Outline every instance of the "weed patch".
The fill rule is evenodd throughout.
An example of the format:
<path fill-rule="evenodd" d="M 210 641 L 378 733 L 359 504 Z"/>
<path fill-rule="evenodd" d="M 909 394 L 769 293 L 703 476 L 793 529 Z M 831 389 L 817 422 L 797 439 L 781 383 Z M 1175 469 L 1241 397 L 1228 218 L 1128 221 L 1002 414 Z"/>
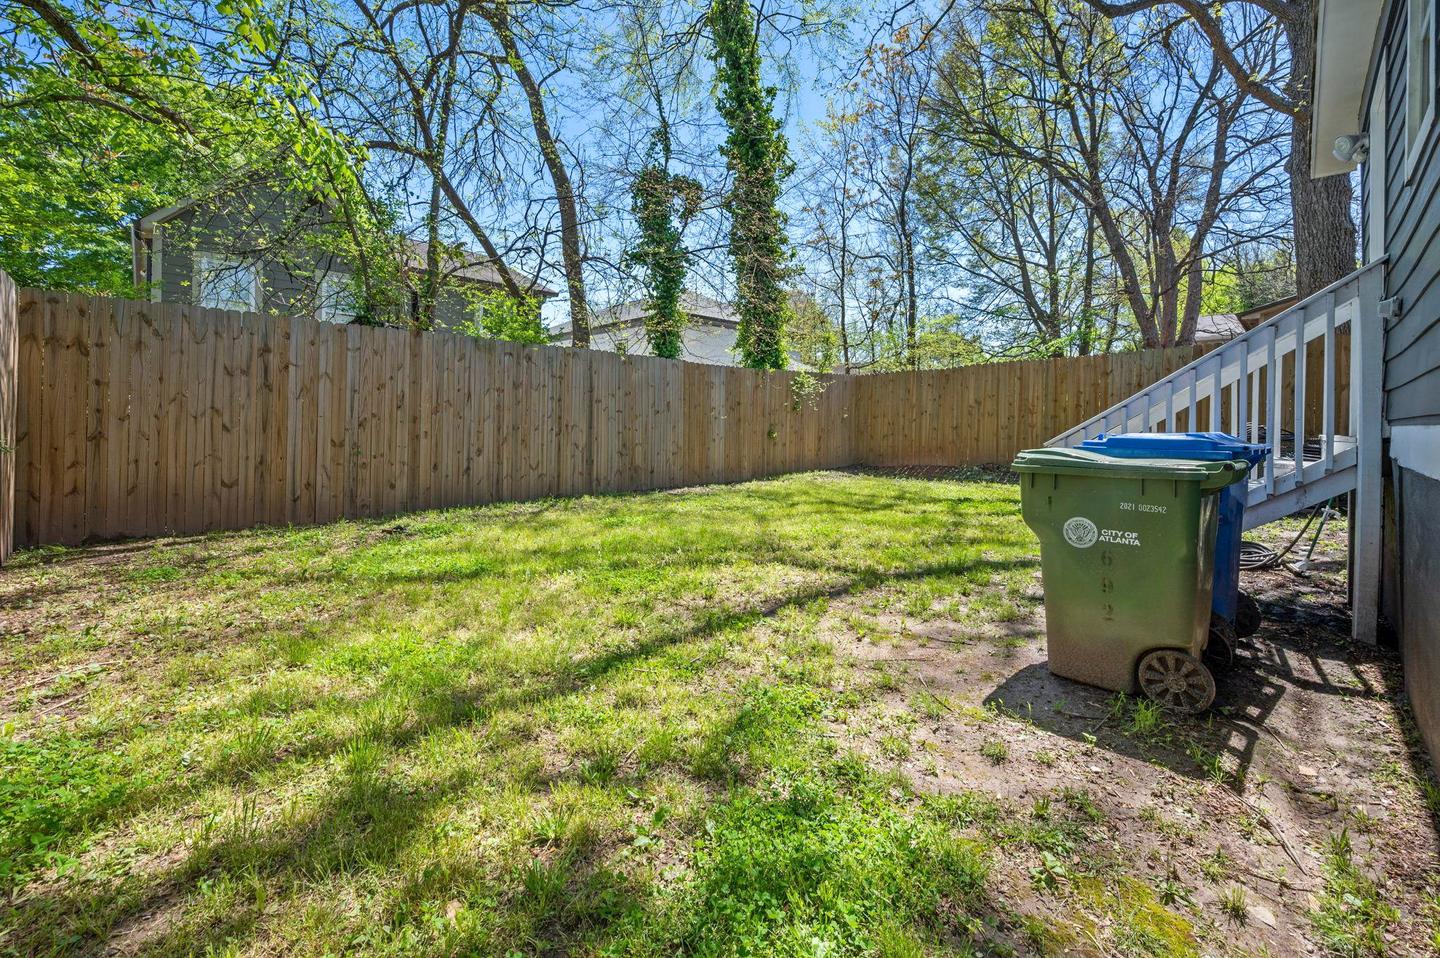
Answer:
<path fill-rule="evenodd" d="M 869 783 L 845 790 L 810 772 L 781 777 L 765 787 L 742 794 L 720 808 L 708 820 L 697 853 L 689 923 L 681 940 L 685 950 L 696 954 L 857 955 L 936 935 L 943 919 L 953 921 L 982 900 L 989 867 L 984 852 L 972 842 L 959 838 L 932 814 L 902 812 Z"/>
<path fill-rule="evenodd" d="M 1375 883 L 1354 864 L 1352 843 L 1347 831 L 1342 831 L 1331 836 L 1327 843 L 1324 865 L 1324 889 L 1317 909 L 1310 915 L 1322 943 L 1331 953 L 1349 958 L 1377 958 L 1386 954 L 1385 930 L 1400 917 L 1395 908 L 1385 901 Z"/>

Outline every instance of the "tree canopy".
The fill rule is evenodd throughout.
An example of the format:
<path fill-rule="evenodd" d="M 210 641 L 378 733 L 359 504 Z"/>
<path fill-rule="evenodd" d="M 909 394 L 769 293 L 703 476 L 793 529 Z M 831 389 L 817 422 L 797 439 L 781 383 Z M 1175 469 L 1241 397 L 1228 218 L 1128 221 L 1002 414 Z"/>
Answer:
<path fill-rule="evenodd" d="M 649 352 L 680 356 L 686 290 L 732 304 L 741 321 L 736 358 L 753 367 L 902 368 L 997 357 L 1050 356 L 1189 342 L 1201 315 L 1284 294 L 1307 273 L 1294 243 L 1292 122 L 1275 97 L 1292 101 L 1290 12 L 1232 0 L 1218 22 L 1207 7 L 1081 0 L 898 4 L 861 15 L 824 0 L 758 6 L 742 0 L 148 0 L 118 8 L 91 0 L 0 0 L 0 264 L 22 283 L 131 295 L 130 226 L 139 216 L 191 196 L 252 205 L 256 178 L 309 201 L 324 213 L 235 252 L 300 263 L 320 256 L 350 263 L 358 321 L 409 321 L 428 329 L 447 295 L 471 299 L 469 331 L 535 341 L 549 338 L 541 319 L 586 344 L 592 310 L 643 299 Z M 486 301 L 459 276 L 484 265 L 513 307 Z M 538 287 L 561 291 L 540 313 Z"/>

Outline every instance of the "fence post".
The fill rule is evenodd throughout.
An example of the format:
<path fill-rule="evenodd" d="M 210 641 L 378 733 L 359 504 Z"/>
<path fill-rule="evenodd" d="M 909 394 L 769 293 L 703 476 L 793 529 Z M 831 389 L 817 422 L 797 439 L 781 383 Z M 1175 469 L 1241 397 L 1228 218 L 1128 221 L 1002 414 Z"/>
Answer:
<path fill-rule="evenodd" d="M 16 288 L 9 275 L 0 270 L 0 565 L 7 561 L 13 550 L 15 518 L 15 480 L 17 432 L 18 370 L 18 332 Z"/>

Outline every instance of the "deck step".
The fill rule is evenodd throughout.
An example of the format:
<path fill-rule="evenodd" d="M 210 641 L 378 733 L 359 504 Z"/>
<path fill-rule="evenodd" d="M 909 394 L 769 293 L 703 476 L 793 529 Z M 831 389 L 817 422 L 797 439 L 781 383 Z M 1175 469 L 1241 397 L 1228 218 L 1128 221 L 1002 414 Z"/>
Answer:
<path fill-rule="evenodd" d="M 1323 503 L 1333 497 L 1345 494 L 1355 489 L 1357 471 L 1352 458 L 1351 465 L 1334 470 L 1322 476 L 1268 495 L 1266 494 L 1263 480 L 1250 480 L 1249 501 L 1245 512 L 1244 527 L 1248 530 L 1285 517 L 1297 511 Z M 1294 468 L 1293 460 L 1278 460 L 1277 471 L 1288 464 L 1291 476 Z"/>
<path fill-rule="evenodd" d="M 1356 439 L 1348 436 L 1336 436 L 1328 443 L 1333 455 L 1324 456 L 1325 437 L 1312 437 L 1302 451 L 1303 461 L 1298 470 L 1293 442 L 1281 450 L 1290 454 L 1271 458 L 1257 467 L 1247 483 L 1246 529 L 1253 528 L 1355 489 Z"/>

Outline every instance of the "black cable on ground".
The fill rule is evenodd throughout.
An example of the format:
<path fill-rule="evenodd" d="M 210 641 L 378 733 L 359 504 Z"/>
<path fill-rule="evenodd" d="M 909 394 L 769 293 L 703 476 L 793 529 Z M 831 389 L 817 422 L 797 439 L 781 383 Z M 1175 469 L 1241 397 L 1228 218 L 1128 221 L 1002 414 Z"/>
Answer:
<path fill-rule="evenodd" d="M 1280 560 L 1276 552 L 1269 547 L 1259 543 L 1242 540 L 1240 560 L 1240 569 L 1247 571 L 1269 568 L 1277 564 Z"/>
<path fill-rule="evenodd" d="M 1304 524 L 1294 538 L 1278 552 L 1268 546 L 1248 540 L 1242 540 L 1241 546 L 1240 569 L 1245 570 L 1253 570 L 1271 568 L 1282 564 L 1284 558 L 1292 552 L 1306 536 L 1317 515 L 1322 517 L 1308 551 L 1307 558 L 1312 555 L 1330 513 L 1333 498 L 1318 509 L 1311 510 Z M 1290 570 L 1299 574 L 1299 570 L 1286 565 Z"/>

